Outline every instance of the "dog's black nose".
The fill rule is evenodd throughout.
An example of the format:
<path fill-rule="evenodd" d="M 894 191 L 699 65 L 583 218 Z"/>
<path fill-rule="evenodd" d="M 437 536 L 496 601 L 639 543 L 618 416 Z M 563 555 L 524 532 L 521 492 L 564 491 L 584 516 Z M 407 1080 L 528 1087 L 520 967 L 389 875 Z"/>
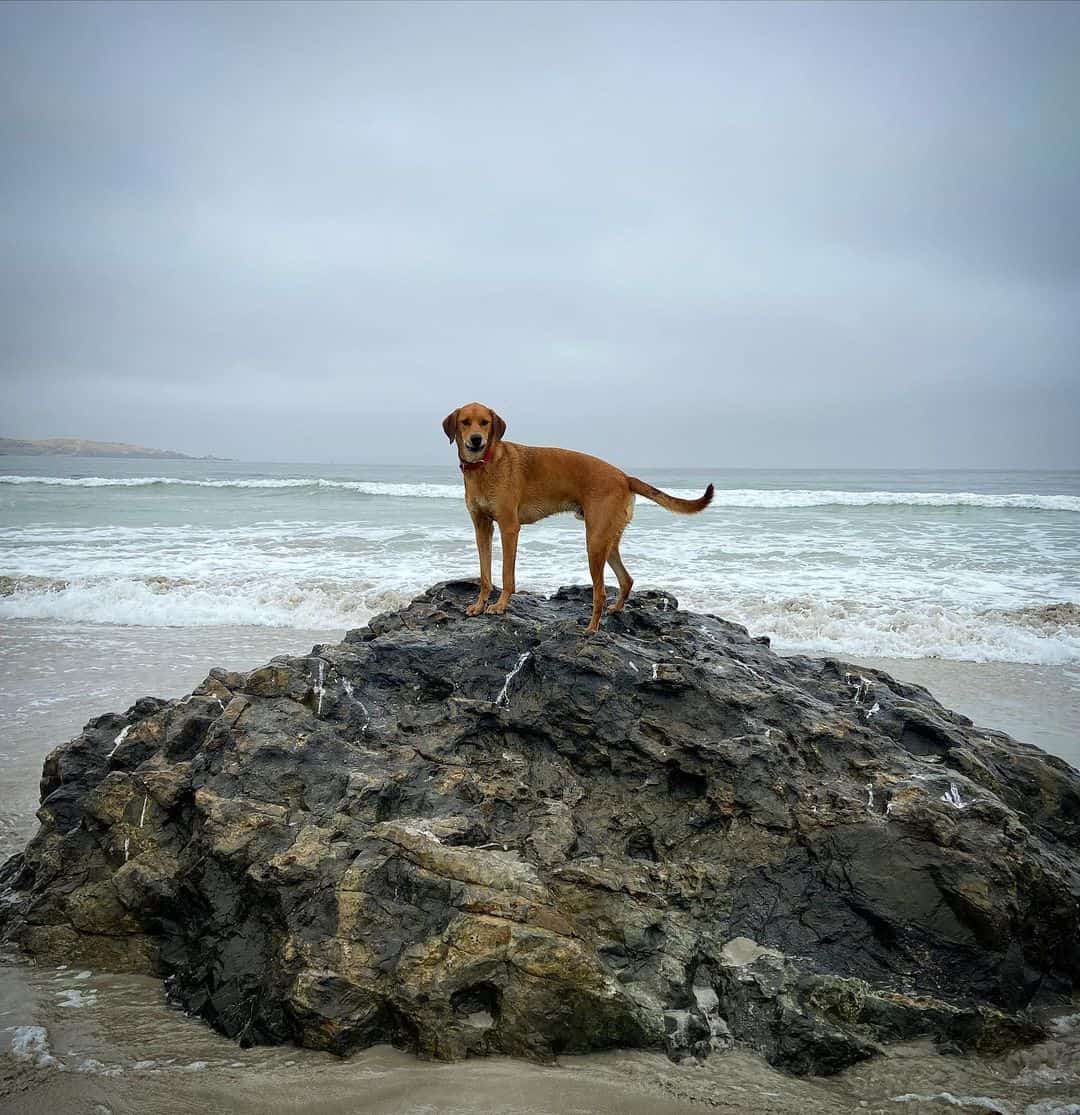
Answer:
<path fill-rule="evenodd" d="M 472 435 L 469 440 L 470 441 L 470 445 L 474 450 L 481 446 L 483 440 L 481 435 Z"/>

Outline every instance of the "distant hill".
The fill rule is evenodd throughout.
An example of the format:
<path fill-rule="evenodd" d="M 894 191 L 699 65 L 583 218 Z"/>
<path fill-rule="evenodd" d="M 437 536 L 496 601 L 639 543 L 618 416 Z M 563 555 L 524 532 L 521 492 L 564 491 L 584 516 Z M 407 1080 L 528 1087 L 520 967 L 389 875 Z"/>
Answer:
<path fill-rule="evenodd" d="M 53 438 L 36 440 L 0 438 L 0 455 L 49 455 L 91 457 L 172 459 L 199 459 L 173 450 L 162 450 L 124 443 L 101 442 L 75 438 Z M 219 459 L 207 457 L 202 459 Z"/>

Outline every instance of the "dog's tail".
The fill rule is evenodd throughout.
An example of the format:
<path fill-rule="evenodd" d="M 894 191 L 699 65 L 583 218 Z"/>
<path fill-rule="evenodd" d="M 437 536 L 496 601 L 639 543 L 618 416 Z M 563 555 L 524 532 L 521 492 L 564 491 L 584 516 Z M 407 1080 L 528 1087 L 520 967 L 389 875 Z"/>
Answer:
<path fill-rule="evenodd" d="M 674 513 L 683 514 L 694 514 L 702 511 L 711 503 L 714 493 L 714 486 L 710 483 L 704 493 L 700 498 L 692 500 L 684 499 L 672 496 L 634 477 L 628 477 L 631 492 L 645 497 Z"/>

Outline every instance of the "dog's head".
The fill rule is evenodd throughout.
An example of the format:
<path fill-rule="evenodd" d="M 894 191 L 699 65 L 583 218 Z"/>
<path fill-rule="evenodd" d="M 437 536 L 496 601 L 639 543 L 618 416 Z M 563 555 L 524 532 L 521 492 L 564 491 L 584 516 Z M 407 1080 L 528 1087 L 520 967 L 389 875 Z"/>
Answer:
<path fill-rule="evenodd" d="M 506 422 L 490 407 L 474 402 L 459 408 L 449 414 L 442 423 L 443 431 L 451 442 L 457 442 L 460 459 L 471 462 L 480 459 L 492 445 L 503 437 L 507 427 Z"/>

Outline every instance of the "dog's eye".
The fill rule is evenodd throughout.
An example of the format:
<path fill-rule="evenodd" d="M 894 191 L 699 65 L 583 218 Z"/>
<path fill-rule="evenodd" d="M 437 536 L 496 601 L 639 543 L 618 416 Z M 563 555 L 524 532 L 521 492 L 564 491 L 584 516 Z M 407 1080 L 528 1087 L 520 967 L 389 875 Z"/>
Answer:
<path fill-rule="evenodd" d="M 489 425 L 489 420 L 487 419 L 481 419 L 480 421 L 480 425 L 485 427 Z"/>

